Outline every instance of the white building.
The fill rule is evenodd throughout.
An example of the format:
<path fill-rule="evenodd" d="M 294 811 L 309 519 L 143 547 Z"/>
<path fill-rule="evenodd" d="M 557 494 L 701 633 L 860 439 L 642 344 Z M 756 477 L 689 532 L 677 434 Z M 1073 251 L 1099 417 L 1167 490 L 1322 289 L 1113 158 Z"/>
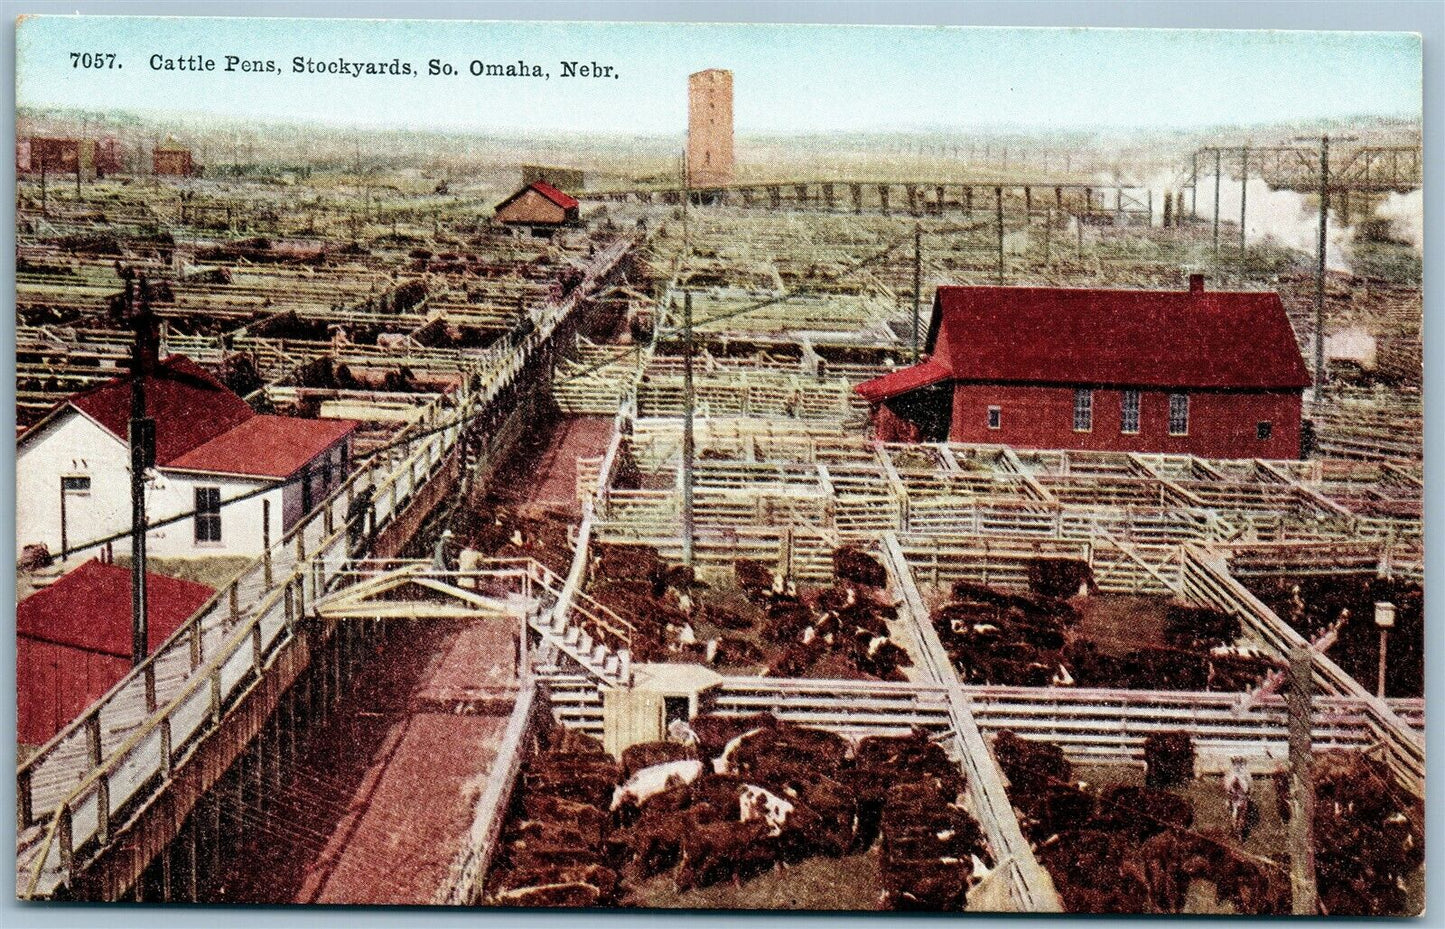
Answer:
<path fill-rule="evenodd" d="M 156 469 L 147 476 L 147 514 L 150 524 L 186 513 L 191 516 L 149 532 L 148 553 L 160 557 L 202 557 L 216 555 L 259 555 L 263 545 L 263 508 L 269 508 L 271 540 L 276 540 L 343 480 L 350 469 L 352 421 L 261 415 L 189 358 L 173 354 L 144 379 L 148 414 L 156 423 Z M 20 436 L 17 452 L 17 551 L 37 542 L 53 553 L 128 531 L 131 523 L 129 425 L 132 384 L 128 375 L 73 396 Z M 129 538 L 121 538 L 112 545 L 117 554 L 129 551 Z M 257 496 L 227 506 L 226 501 L 252 492 Z"/>

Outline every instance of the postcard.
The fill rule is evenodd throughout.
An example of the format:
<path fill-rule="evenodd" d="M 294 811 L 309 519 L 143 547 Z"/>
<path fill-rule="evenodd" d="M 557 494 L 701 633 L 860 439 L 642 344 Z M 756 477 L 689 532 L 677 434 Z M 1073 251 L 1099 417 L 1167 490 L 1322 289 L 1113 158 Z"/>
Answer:
<path fill-rule="evenodd" d="M 1421 38 L 1409 33 L 1206 31 L 31 16 L 17 23 L 17 894 L 24 900 L 775 910 L 1410 916 L 1424 908 Z"/>

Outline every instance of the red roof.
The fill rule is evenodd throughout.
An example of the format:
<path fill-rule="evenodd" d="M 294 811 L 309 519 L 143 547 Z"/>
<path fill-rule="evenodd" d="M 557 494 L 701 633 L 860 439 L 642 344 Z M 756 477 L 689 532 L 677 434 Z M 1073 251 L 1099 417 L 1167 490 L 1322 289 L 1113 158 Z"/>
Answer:
<path fill-rule="evenodd" d="M 1010 287 L 946 286 L 937 289 L 928 343 L 932 365 L 944 366 L 953 380 L 994 383 L 1089 384 L 1194 389 L 1298 390 L 1310 385 L 1309 374 L 1278 295 L 1266 292 L 1162 291 Z M 896 373 L 858 385 L 857 392 L 875 401 L 936 381 L 915 382 Z M 912 376 L 919 379 L 935 377 L 936 367 Z"/>
<path fill-rule="evenodd" d="M 172 354 L 157 366 L 156 371 L 144 379 L 147 414 L 156 420 L 156 464 L 166 467 L 175 459 L 257 415 L 247 403 L 189 358 Z M 122 441 L 127 441 L 131 408 L 131 377 L 124 375 L 71 397 L 68 402 L 89 416 Z"/>
<path fill-rule="evenodd" d="M 529 185 L 530 188 L 560 207 L 569 209 L 579 206 L 579 201 L 543 181 L 537 181 Z"/>
<path fill-rule="evenodd" d="M 255 415 L 239 425 L 174 459 L 166 466 L 171 469 L 283 479 L 291 476 L 357 428 L 359 424 L 355 421 L 336 419 L 309 419 L 283 416 Z"/>
<path fill-rule="evenodd" d="M 949 377 L 951 372 L 946 366 L 931 359 L 916 365 L 896 370 L 888 374 L 857 385 L 856 391 L 869 401 L 874 403 L 943 381 Z"/>
<path fill-rule="evenodd" d="M 91 652 L 129 659 L 132 653 L 131 569 L 92 561 L 86 562 L 51 585 L 20 601 L 17 610 L 17 635 Z M 147 575 L 148 613 L 148 647 L 153 650 L 210 599 L 215 590 L 201 584 L 151 573 Z"/>

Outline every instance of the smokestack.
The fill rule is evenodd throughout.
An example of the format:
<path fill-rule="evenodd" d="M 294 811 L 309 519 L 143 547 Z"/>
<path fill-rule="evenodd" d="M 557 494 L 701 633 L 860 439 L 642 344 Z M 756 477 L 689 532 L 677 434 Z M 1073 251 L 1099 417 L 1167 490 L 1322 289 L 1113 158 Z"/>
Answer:
<path fill-rule="evenodd" d="M 1192 294 L 1199 294 L 1204 292 L 1205 275 L 1201 273 L 1194 273 L 1189 275 L 1189 292 Z"/>

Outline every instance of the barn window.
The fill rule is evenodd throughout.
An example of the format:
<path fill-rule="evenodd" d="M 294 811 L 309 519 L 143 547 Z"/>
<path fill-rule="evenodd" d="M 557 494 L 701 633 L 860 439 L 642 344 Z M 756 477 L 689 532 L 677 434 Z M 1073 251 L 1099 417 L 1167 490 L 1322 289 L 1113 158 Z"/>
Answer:
<path fill-rule="evenodd" d="M 1074 408 L 1074 421 L 1073 426 L 1075 431 L 1089 432 L 1092 428 L 1092 401 L 1093 390 L 1079 389 L 1075 391 Z"/>
<path fill-rule="evenodd" d="M 1272 421 L 1259 421 L 1257 424 L 1257 438 L 1262 441 L 1270 439 L 1272 435 Z"/>
<path fill-rule="evenodd" d="M 1121 409 L 1121 433 L 1136 434 L 1140 431 L 1140 392 L 1136 390 L 1124 390 L 1122 394 Z"/>
<path fill-rule="evenodd" d="M 998 406 L 989 406 L 987 410 L 987 425 L 989 429 L 1001 429 L 1001 408 Z"/>
<path fill-rule="evenodd" d="M 1174 436 L 1188 435 L 1189 411 L 1188 395 L 1181 393 L 1175 393 L 1169 395 L 1169 435 Z"/>
<path fill-rule="evenodd" d="M 91 489 L 91 478 L 87 476 L 63 476 L 61 479 L 61 487 L 63 492 L 70 494 L 88 494 Z"/>
<path fill-rule="evenodd" d="M 221 529 L 221 520 L 220 489 L 216 487 L 196 487 L 195 493 L 194 533 L 196 543 L 220 542 L 222 538 Z"/>

